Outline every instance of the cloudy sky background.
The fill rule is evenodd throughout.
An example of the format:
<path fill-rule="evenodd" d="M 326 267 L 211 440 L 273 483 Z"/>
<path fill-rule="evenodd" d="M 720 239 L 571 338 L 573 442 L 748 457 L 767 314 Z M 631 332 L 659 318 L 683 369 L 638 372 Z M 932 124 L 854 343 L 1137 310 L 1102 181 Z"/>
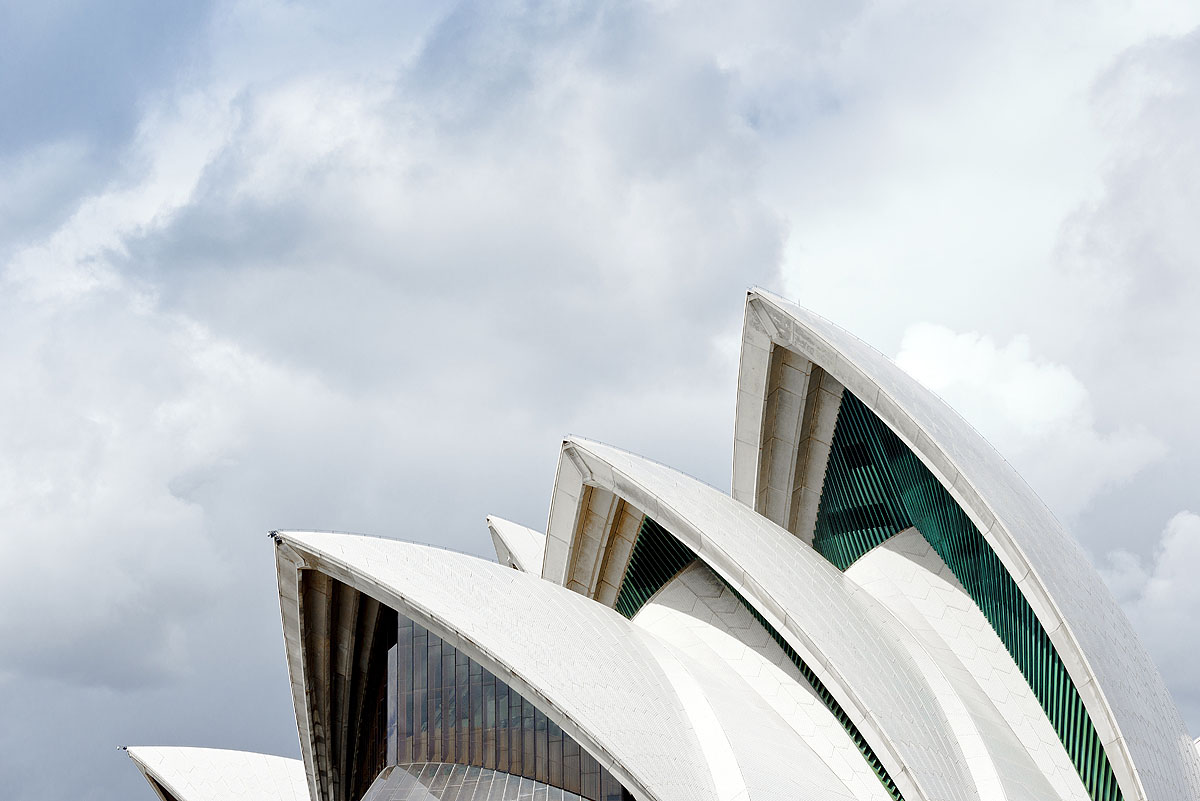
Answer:
<path fill-rule="evenodd" d="M 1011 460 L 1088 550 L 1157 660 L 1194 734 L 1200 734 L 1200 495 L 1200 321 L 1200 8 L 1193 2 L 853 2 L 558 4 L 212 2 L 0 3 L 0 570 L 0 786 L 13 799 L 149 799 L 150 791 L 115 747 L 120 744 L 206 744 L 297 755 L 267 530 L 292 526 L 374 532 L 489 554 L 485 513 L 544 526 L 560 436 L 575 433 L 609 441 L 728 487 L 737 348 L 745 288 L 756 283 L 781 292 L 859 334 L 949 400 Z"/>

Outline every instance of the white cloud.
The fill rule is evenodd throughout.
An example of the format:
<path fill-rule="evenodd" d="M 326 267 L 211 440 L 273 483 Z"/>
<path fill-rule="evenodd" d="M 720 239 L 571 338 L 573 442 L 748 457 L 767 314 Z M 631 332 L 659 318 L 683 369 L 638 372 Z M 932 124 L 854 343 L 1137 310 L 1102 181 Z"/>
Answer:
<path fill-rule="evenodd" d="M 1097 426 L 1087 388 L 1066 367 L 1034 356 L 1028 338 L 1020 336 L 1003 345 L 977 333 L 957 333 L 943 326 L 922 323 L 906 330 L 896 359 L 899 366 L 947 400 L 1007 458 L 1059 516 L 1070 522 L 1101 490 L 1127 480 L 1165 453 L 1166 446 L 1141 426 L 1133 426 L 1104 431 Z"/>
<path fill-rule="evenodd" d="M 793 223 L 784 262 L 788 293 L 873 341 L 893 342 L 910 319 L 935 320 L 961 330 L 975 326 L 1007 336 L 1057 325 L 1056 338 L 1071 339 L 1065 319 L 1073 319 L 1081 287 L 1050 287 L 1064 219 L 1104 193 L 1103 174 L 1121 140 L 1097 124 L 1092 86 L 1128 48 L 1185 33 L 1200 22 L 1195 3 L 1002 3 L 981 8 L 952 3 L 872 2 L 821 56 L 820 73 L 829 77 L 830 108 L 772 145 L 769 196 Z M 861 286 L 878 290 L 864 299 Z"/>
<path fill-rule="evenodd" d="M 1200 515 L 1183 510 L 1169 520 L 1151 559 L 1146 560 L 1125 551 L 1114 551 L 1108 555 L 1108 564 L 1100 571 L 1119 599 L 1168 684 L 1172 687 L 1186 717 L 1193 721 L 1200 719 L 1200 692 L 1194 681 L 1197 661 L 1196 644 L 1200 642 L 1200 583 L 1196 579 L 1200 561 Z"/>

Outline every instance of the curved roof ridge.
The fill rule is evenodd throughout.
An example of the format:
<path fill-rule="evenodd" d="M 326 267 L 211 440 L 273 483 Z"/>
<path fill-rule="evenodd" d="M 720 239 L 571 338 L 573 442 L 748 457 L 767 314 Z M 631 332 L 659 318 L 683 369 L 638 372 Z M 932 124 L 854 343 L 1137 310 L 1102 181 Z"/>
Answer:
<path fill-rule="evenodd" d="M 626 450 L 614 444 L 599 440 L 572 434 L 568 434 L 563 440 L 564 444 L 576 443 L 581 444 L 591 444 L 628 453 L 644 461 L 675 472 L 725 495 L 729 493 L 704 479 L 659 460 L 634 452 Z"/>
<path fill-rule="evenodd" d="M 770 714 L 779 716 L 801 740 L 801 747 L 795 749 L 798 767 L 805 772 L 830 772 L 840 787 L 859 801 L 892 801 L 887 787 L 868 763 L 846 729 L 767 629 L 756 621 L 749 610 L 702 560 L 696 559 L 663 585 L 637 612 L 631 621 L 696 658 L 714 665 L 713 671 L 745 684 L 770 707 Z M 819 755 L 819 765 L 813 768 L 805 761 Z"/>
<path fill-rule="evenodd" d="M 1022 482 L 1038 499 L 1061 526 L 1061 522 L 1049 506 L 1004 455 L 984 434 L 938 392 L 926 386 L 898 365 L 894 359 L 866 340 L 832 320 L 779 294 L 755 285 L 748 294 L 753 297 L 760 297 L 782 305 L 791 306 L 833 328 L 871 351 L 879 358 L 891 364 L 919 385 L 926 392 L 935 398 L 965 426 L 971 430 L 1001 460 L 1008 465 Z M 821 336 L 822 340 L 836 352 L 842 352 L 828 338 Z M 881 386 L 879 391 L 883 393 L 894 403 L 900 404 L 892 393 L 886 392 Z M 918 427 L 925 428 L 918 423 Z"/>
<path fill-rule="evenodd" d="M 274 529 L 268 532 L 268 537 L 277 540 L 280 535 L 309 533 L 316 534 L 328 534 L 341 536 L 358 537 L 389 542 L 396 542 L 430 548 L 479 559 L 479 555 L 460 549 L 441 544 L 426 542 L 414 539 L 354 531 L 330 529 Z"/>

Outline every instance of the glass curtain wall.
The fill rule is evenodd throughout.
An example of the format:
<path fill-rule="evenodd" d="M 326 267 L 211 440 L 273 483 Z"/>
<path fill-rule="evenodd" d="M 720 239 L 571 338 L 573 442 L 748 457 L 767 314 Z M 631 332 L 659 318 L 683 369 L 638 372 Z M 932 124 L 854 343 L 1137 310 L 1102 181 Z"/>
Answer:
<path fill-rule="evenodd" d="M 419 624 L 399 614 L 397 643 L 389 653 L 388 730 L 387 745 L 389 764 L 437 762 L 473 765 L 533 779 L 595 801 L 621 801 L 633 798 L 603 766 L 540 710 L 488 670 Z"/>

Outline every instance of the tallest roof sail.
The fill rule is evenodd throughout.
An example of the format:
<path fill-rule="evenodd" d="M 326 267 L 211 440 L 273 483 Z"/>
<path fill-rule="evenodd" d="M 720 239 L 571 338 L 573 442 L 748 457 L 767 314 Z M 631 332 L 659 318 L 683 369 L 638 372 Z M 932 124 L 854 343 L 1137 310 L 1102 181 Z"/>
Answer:
<path fill-rule="evenodd" d="M 1093 798 L 1163 799 L 1200 797 L 1200 771 L 1184 725 L 1158 672 L 1116 602 L 1080 548 L 1009 464 L 949 406 L 871 347 L 834 324 L 778 296 L 755 289 L 747 297 L 738 388 L 733 467 L 733 495 L 824 552 L 843 568 L 865 549 L 912 524 L 945 553 L 944 558 L 965 586 L 973 575 L 980 582 L 971 595 L 986 613 L 1006 581 L 1014 588 L 1003 614 L 1029 616 L 1022 633 L 997 621 L 995 625 L 1046 707 Z M 1058 670 L 1067 681 L 1053 692 L 1038 684 Z M 950 551 L 956 542 L 974 555 L 955 564 Z M 1040 660 L 1028 655 L 1043 637 L 1048 643 Z M 874 492 L 871 502 L 845 503 L 850 497 L 864 498 Z M 1107 769 L 1116 777 L 1116 789 L 1103 775 Z"/>

